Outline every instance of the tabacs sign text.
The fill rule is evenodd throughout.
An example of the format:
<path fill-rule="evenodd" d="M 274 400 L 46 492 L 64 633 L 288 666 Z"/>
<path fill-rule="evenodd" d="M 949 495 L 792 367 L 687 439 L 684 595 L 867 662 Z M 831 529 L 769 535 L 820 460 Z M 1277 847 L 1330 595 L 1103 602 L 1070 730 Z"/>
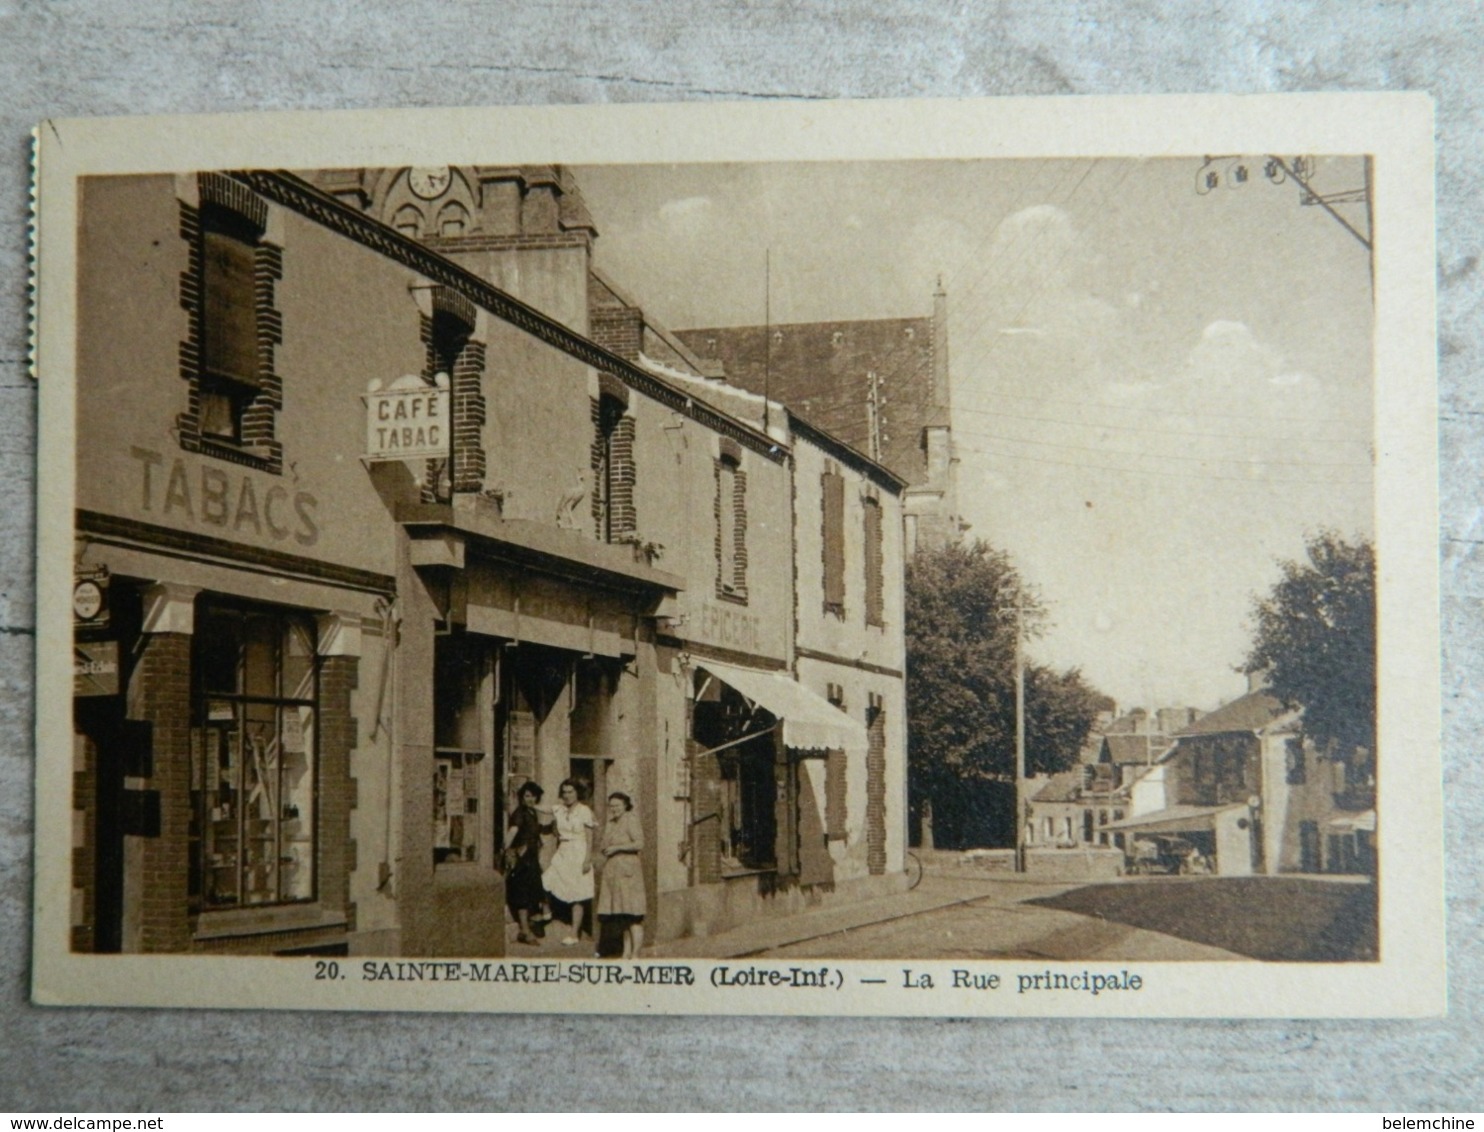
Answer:
<path fill-rule="evenodd" d="M 363 458 L 366 462 L 393 461 L 446 457 L 449 453 L 451 426 L 449 379 L 446 373 L 438 373 L 432 386 L 417 376 L 402 376 L 385 387 L 379 379 L 372 382 L 363 398 L 367 412 L 366 452 Z"/>

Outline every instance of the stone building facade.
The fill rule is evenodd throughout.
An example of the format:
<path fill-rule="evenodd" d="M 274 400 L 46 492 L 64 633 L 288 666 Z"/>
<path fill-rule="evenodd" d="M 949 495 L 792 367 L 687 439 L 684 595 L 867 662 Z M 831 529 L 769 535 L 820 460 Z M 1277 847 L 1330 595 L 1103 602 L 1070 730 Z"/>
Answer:
<path fill-rule="evenodd" d="M 655 938 L 716 932 L 750 917 L 884 892 L 904 882 L 905 771 L 901 645 L 902 479 L 827 432 L 778 413 L 753 419 L 691 389 L 688 374 L 643 364 L 628 320 L 605 313 L 590 261 L 594 229 L 571 175 L 558 167 L 464 168 L 111 177 L 84 181 L 79 256 L 73 948 L 103 951 L 500 955 L 507 949 L 500 843 L 518 785 L 575 779 L 600 798 L 617 789 L 633 796 L 644 834 L 643 868 Z M 845 604 L 833 612 L 823 591 L 837 553 Z M 395 402 L 406 418 L 376 418 Z"/>

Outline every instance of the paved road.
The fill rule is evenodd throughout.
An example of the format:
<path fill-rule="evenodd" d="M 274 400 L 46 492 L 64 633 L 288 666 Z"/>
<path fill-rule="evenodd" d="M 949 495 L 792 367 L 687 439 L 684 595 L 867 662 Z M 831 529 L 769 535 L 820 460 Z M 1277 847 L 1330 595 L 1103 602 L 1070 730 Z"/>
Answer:
<path fill-rule="evenodd" d="M 786 944 L 755 953 L 768 958 L 907 959 L 1032 959 L 1037 960 L 1220 961 L 1246 958 L 1223 949 L 1082 914 L 1024 904 L 1026 900 L 1053 895 L 1077 886 L 928 876 L 922 885 L 940 889 L 947 895 L 949 886 L 955 887 L 960 902 Z"/>
<path fill-rule="evenodd" d="M 871 959 L 987 959 L 1169 961 L 1214 961 L 1246 958 L 1221 948 L 1104 919 L 1100 914 L 1034 905 L 1028 901 L 1074 894 L 1081 885 L 996 878 L 971 869 L 951 872 L 934 869 L 913 890 L 870 900 L 820 908 L 791 917 L 765 917 L 722 934 L 646 947 L 645 957 L 727 958 L 732 957 Z M 545 940 L 535 945 L 515 944 L 511 924 L 508 957 L 576 958 L 591 955 L 591 941 L 568 949 L 559 945 L 566 927 L 553 924 Z"/>

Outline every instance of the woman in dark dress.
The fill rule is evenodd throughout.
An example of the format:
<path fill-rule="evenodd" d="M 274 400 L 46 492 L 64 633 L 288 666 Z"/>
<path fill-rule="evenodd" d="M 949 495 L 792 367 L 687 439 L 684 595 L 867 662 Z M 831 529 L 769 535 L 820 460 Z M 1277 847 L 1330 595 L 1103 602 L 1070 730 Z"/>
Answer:
<path fill-rule="evenodd" d="M 541 836 L 543 821 L 537 807 L 543 795 L 543 789 L 536 782 L 525 782 L 518 791 L 519 804 L 510 816 L 505 837 L 506 904 L 518 924 L 517 942 L 531 944 L 538 942 L 531 932 L 531 915 L 540 911 L 545 894 L 540 859 Z"/>

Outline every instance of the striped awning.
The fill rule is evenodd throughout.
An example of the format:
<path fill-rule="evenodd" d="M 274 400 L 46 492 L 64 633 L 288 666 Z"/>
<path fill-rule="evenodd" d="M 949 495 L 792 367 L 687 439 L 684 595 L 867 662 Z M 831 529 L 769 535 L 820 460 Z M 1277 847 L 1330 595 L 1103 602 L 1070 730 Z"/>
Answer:
<path fill-rule="evenodd" d="M 706 659 L 696 661 L 697 665 L 779 720 L 782 724 L 784 745 L 788 748 L 802 750 L 821 750 L 838 749 L 864 757 L 868 746 L 866 727 L 823 698 L 782 673 L 750 669 Z"/>

